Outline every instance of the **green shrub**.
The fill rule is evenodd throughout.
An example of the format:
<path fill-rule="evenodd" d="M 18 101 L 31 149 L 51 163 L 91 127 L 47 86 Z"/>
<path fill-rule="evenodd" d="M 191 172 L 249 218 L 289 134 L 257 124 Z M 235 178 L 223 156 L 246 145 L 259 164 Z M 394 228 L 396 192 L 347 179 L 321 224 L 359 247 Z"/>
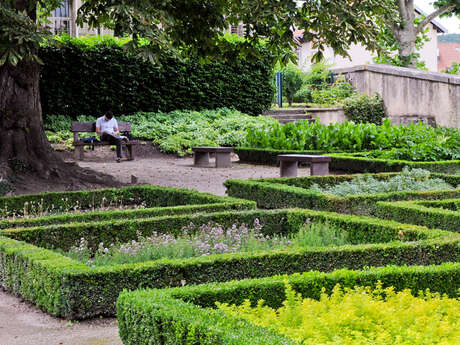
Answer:
<path fill-rule="evenodd" d="M 376 201 L 420 200 L 426 200 L 444 198 L 454 198 L 460 196 L 460 176 L 438 174 L 432 173 L 432 177 L 441 179 L 457 189 L 451 190 L 415 191 L 402 191 L 382 193 L 362 194 L 350 195 L 343 197 L 321 193 L 310 188 L 315 184 L 323 188 L 336 185 L 343 182 L 348 182 L 354 179 L 357 175 L 317 176 L 294 178 L 267 178 L 248 180 L 237 180 L 233 179 L 227 180 L 224 184 L 227 188 L 227 194 L 231 196 L 256 201 L 258 207 L 267 209 L 295 207 L 365 215 L 375 215 L 375 205 Z M 382 174 L 368 175 L 382 181 L 386 181 L 399 174 L 395 173 L 380 173 Z"/>
<path fill-rule="evenodd" d="M 374 123 L 380 125 L 385 117 L 385 108 L 384 103 L 382 97 L 378 94 L 376 94 L 372 97 L 366 94 L 356 95 L 348 98 L 343 101 L 343 106 L 345 113 L 346 117 L 350 120 L 356 123 Z"/>
<path fill-rule="evenodd" d="M 307 151 L 285 150 L 264 149 L 256 148 L 241 147 L 237 147 L 233 150 L 238 156 L 240 162 L 255 164 L 272 165 L 279 165 L 279 162 L 276 157 L 280 154 L 323 154 L 323 151 Z"/>
<path fill-rule="evenodd" d="M 353 86 L 349 83 L 345 81 L 344 77 L 340 77 L 335 80 L 333 84 L 325 86 L 321 88 L 314 88 L 311 95 L 313 103 L 318 104 L 327 104 L 332 105 L 339 104 L 355 93 Z"/>
<path fill-rule="evenodd" d="M 52 315 L 75 319 L 114 314 L 114 302 L 122 289 L 155 288 L 270 276 L 279 272 L 290 273 L 313 270 L 330 271 L 339 268 L 361 269 L 367 266 L 379 266 L 391 264 L 426 265 L 458 260 L 460 256 L 459 234 L 377 219 L 305 210 L 287 210 L 265 211 L 252 211 L 170 216 L 133 220 L 93 223 L 81 223 L 34 228 L 3 230 L 0 239 L 0 286 L 45 310 Z M 362 244 L 316 248 L 296 248 L 248 253 L 223 254 L 187 259 L 167 259 L 131 264 L 90 267 L 52 251 L 38 247 L 33 244 L 64 249 L 78 242 L 82 236 L 97 249 L 99 242 L 127 241 L 136 237 L 139 231 L 146 237 L 153 232 L 177 235 L 182 227 L 190 223 L 201 224 L 214 221 L 225 226 L 231 226 L 236 221 L 251 224 L 257 217 L 264 226 L 264 234 L 294 234 L 307 222 L 327 222 L 345 231 L 350 242 Z"/>
<path fill-rule="evenodd" d="M 364 286 L 342 288 L 338 283 L 330 294 L 322 294 L 319 301 L 311 298 L 304 298 L 286 281 L 285 293 L 286 297 L 281 308 L 272 308 L 265 305 L 264 300 L 259 300 L 257 306 L 253 307 L 248 299 L 241 305 L 232 305 L 216 302 L 218 309 L 233 317 L 245 319 L 255 325 L 268 328 L 300 343 L 311 344 L 326 343 L 332 345 L 378 344 L 427 345 L 455 343 L 458 338 L 458 327 L 460 327 L 460 299 L 440 295 L 429 290 L 413 293 L 408 290 L 395 292 L 393 287 L 383 288 L 378 285 L 374 288 Z"/>
<path fill-rule="evenodd" d="M 427 226 L 431 228 L 438 228 L 456 232 L 460 232 L 459 223 L 460 225 L 460 213 L 456 207 L 459 205 L 460 199 L 450 199 L 452 200 L 432 201 L 391 202 L 378 202 L 376 205 L 376 215 L 381 218 L 386 219 L 391 219 L 411 224 L 417 224 Z M 446 209 L 449 204 L 451 204 L 451 209 Z"/>
<path fill-rule="evenodd" d="M 397 172 L 402 171 L 404 167 L 417 168 L 424 169 L 435 173 L 456 174 L 460 173 L 460 160 L 424 162 L 419 162 L 363 157 L 367 153 L 359 152 L 354 154 L 348 153 L 331 153 L 327 154 L 332 159 L 329 165 L 330 170 L 341 171 L 348 173 L 364 173 Z M 295 154 L 311 154 L 315 155 L 326 154 L 326 151 L 285 150 L 256 148 L 244 147 L 236 147 L 235 152 L 239 157 L 240 161 L 246 163 L 270 165 L 278 165 L 277 155 L 290 153 Z"/>
<path fill-rule="evenodd" d="M 130 114 L 142 111 L 155 112 L 162 111 L 166 112 L 178 109 L 212 109 L 224 107 L 234 108 L 252 115 L 257 115 L 270 107 L 273 93 L 271 57 L 263 47 L 260 48 L 260 57 L 259 61 L 249 62 L 238 55 L 243 43 L 235 41 L 225 43 L 234 46 L 234 50 L 223 57 L 223 62 L 211 62 L 203 65 L 196 59 L 177 58 L 172 56 L 159 57 L 159 64 L 155 64 L 127 54 L 121 46 L 124 42 L 112 41 L 103 38 L 101 42 L 96 39 L 91 40 L 67 39 L 57 45 L 52 44 L 40 47 L 39 54 L 44 63 L 41 69 L 40 88 L 44 119 L 48 115 L 61 115 L 75 120 L 78 115 L 85 114 L 99 116 L 109 109 L 119 114 Z"/>
<path fill-rule="evenodd" d="M 401 160 L 367 157 L 372 156 L 365 152 L 364 153 L 346 154 L 347 153 L 330 154 L 332 160 L 330 164 L 330 169 L 350 173 L 361 173 L 370 172 L 374 173 L 383 172 L 393 172 L 402 171 L 404 167 L 418 168 L 428 170 L 435 173 L 458 174 L 460 171 L 460 160 L 449 160 L 425 161 L 418 162 L 405 160 Z"/>
<path fill-rule="evenodd" d="M 289 276 L 284 276 L 178 288 L 173 289 L 153 290 L 124 291 L 117 300 L 117 315 L 121 338 L 126 345 L 158 344 L 163 345 L 174 343 L 180 345 L 192 344 L 205 345 L 211 344 L 254 345 L 294 345 L 296 342 L 268 329 L 255 326 L 239 317 L 235 318 L 214 309 L 216 302 L 234 304 L 239 304 L 248 298 L 254 306 L 262 298 L 267 306 L 278 309 L 285 298 L 284 280 L 287 280 L 292 287 L 306 298 L 319 299 L 322 292 L 330 293 L 337 283 L 344 287 L 365 286 L 376 286 L 380 281 L 384 287 L 394 286 L 396 292 L 410 288 L 414 293 L 426 289 L 453 297 L 457 297 L 460 279 L 460 263 L 449 263 L 438 266 L 420 267 L 398 267 L 394 266 L 358 271 L 342 270 L 330 273 L 311 272 Z"/>
<path fill-rule="evenodd" d="M 5 217 L 40 216 L 66 213 L 55 218 L 19 219 L 10 224 L 21 224 L 18 226 L 39 225 L 58 223 L 64 223 L 70 220 L 81 221 L 99 220 L 104 218 L 99 213 L 77 214 L 67 214 L 73 211 L 87 211 L 107 207 L 116 207 L 134 205 L 149 208 L 184 205 L 213 204 L 227 203 L 233 207 L 241 207 L 237 205 L 248 205 L 243 207 L 254 208 L 243 201 L 190 190 L 158 186 L 145 185 L 137 186 L 86 191 L 60 192 L 52 192 L 0 198 L 0 216 Z M 156 210 L 134 211 L 133 216 L 136 217 L 142 213 L 156 212 Z M 108 216 L 119 217 L 116 212 L 109 212 Z M 0 229 L 6 223 L 2 219 Z M 126 217 L 130 218 L 129 211 Z"/>

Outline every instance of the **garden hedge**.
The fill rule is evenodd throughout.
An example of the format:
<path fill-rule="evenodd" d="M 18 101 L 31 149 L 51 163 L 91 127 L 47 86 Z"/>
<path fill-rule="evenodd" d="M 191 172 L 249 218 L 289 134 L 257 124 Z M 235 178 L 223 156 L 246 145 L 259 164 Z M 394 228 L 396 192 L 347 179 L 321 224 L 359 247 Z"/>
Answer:
<path fill-rule="evenodd" d="M 88 191 L 54 192 L 6 197 L 0 197 L 0 216 L 7 217 L 12 217 L 28 215 L 38 215 L 77 211 L 89 211 L 110 206 L 115 208 L 129 206 L 153 208 L 159 207 L 224 203 L 234 204 L 229 208 L 255 208 L 244 200 L 218 196 L 191 190 L 148 185 L 117 188 L 101 189 Z M 56 218 L 56 222 L 76 221 L 78 219 L 100 219 L 97 213 L 62 215 Z M 40 219 L 25 219 L 17 222 L 20 224 L 34 224 L 41 225 L 47 223 Z M 0 222 L 0 230 L 3 226 L 4 222 Z M 52 217 L 49 221 L 55 223 Z M 137 211 L 141 213 L 150 211 Z"/>
<path fill-rule="evenodd" d="M 359 271 L 340 270 L 332 273 L 310 272 L 288 276 L 277 276 L 269 278 L 256 279 L 169 289 L 139 290 L 133 292 L 123 291 L 117 301 L 117 314 L 120 337 L 125 345 L 169 344 L 184 345 L 188 344 L 203 345 L 217 344 L 224 345 L 263 345 L 298 344 L 295 341 L 268 329 L 256 326 L 245 320 L 233 317 L 215 309 L 215 303 L 241 304 L 245 299 L 249 299 L 254 306 L 262 298 L 267 306 L 274 308 L 280 307 L 285 298 L 285 280 L 289 282 L 295 291 L 301 293 L 303 298 L 311 298 L 318 299 L 323 289 L 329 294 L 337 283 L 343 287 L 366 286 L 375 287 L 379 281 L 385 287 L 393 286 L 397 292 L 409 288 L 414 294 L 426 289 L 453 297 L 457 297 L 460 286 L 460 263 L 446 263 L 438 266 L 418 266 L 406 267 L 390 266 Z"/>
<path fill-rule="evenodd" d="M 429 202 L 410 201 L 390 202 L 378 202 L 376 205 L 376 216 L 386 219 L 391 219 L 405 223 L 422 225 L 426 227 L 443 229 L 456 232 L 460 232 L 460 212 L 457 211 L 460 204 L 460 199 L 452 199 L 448 200 L 445 200 Z"/>
<path fill-rule="evenodd" d="M 340 268 L 359 269 L 369 266 L 382 266 L 390 264 L 427 265 L 460 260 L 460 234 L 378 219 L 309 210 L 275 210 L 271 211 L 255 210 L 251 211 L 230 211 L 211 214 L 181 215 L 141 220 L 137 223 L 127 220 L 125 228 L 114 222 L 114 226 L 110 228 L 108 223 L 99 229 L 94 224 L 87 223 L 93 234 L 84 228 L 84 223 L 33 228 L 4 230 L 0 239 L 0 286 L 45 310 L 53 315 L 71 319 L 81 319 L 104 315 L 114 315 L 114 304 L 118 295 L 123 289 L 156 288 L 270 276 L 275 274 L 301 272 L 312 270 L 329 271 Z M 167 259 L 131 264 L 91 267 L 50 250 L 31 244 L 35 243 L 49 247 L 51 243 L 60 248 L 68 246 L 67 237 L 92 236 L 92 241 L 112 241 L 112 235 L 122 239 L 137 238 L 136 231 L 146 234 L 153 230 L 174 233 L 182 226 L 191 222 L 201 225 L 211 220 L 227 227 L 237 222 L 252 223 L 257 218 L 264 225 L 264 233 L 294 233 L 307 222 L 328 221 L 348 232 L 352 241 L 365 243 L 333 247 L 309 248 L 289 248 L 278 250 L 215 255 L 188 259 Z M 31 243 L 22 242 L 6 236 L 25 239 Z M 79 233 L 72 236 L 72 230 Z"/>
<path fill-rule="evenodd" d="M 280 165 L 277 159 L 277 155 L 282 154 L 300 154 L 319 155 L 325 153 L 322 151 L 307 151 L 285 150 L 263 149 L 257 148 L 237 147 L 233 150 L 239 156 L 239 161 L 243 163 L 257 164 L 268 165 Z"/>
<path fill-rule="evenodd" d="M 369 172 L 373 173 L 386 172 L 395 172 L 402 171 L 404 167 L 417 168 L 423 169 L 438 173 L 453 174 L 458 174 L 460 171 L 460 160 L 440 161 L 423 162 L 417 161 L 397 160 L 366 157 L 360 156 L 364 153 L 347 154 L 343 153 L 331 153 L 332 160 L 330 164 L 330 169 L 350 173 L 364 173 Z"/>
<path fill-rule="evenodd" d="M 365 157 L 363 152 L 357 153 L 327 153 L 323 151 L 306 151 L 286 150 L 266 149 L 242 147 L 237 147 L 234 152 L 238 155 L 241 162 L 255 164 L 274 165 L 278 165 L 277 155 L 282 154 L 301 154 L 326 155 L 331 156 L 331 161 L 329 165 L 330 170 L 351 173 L 369 173 L 392 172 L 397 172 L 402 171 L 404 167 L 417 168 L 425 169 L 433 172 L 449 174 L 458 174 L 460 171 L 460 160 L 425 162 L 417 162 L 413 161 L 384 159 Z"/>
<path fill-rule="evenodd" d="M 227 180 L 224 184 L 227 188 L 227 194 L 231 196 L 256 201 L 258 207 L 267 209 L 296 207 L 321 210 L 364 215 L 375 215 L 376 201 L 393 201 L 419 199 L 424 200 L 460 197 L 460 176 L 439 174 L 433 173 L 429 176 L 442 179 L 457 188 L 452 190 L 426 191 L 411 191 L 354 195 L 342 197 L 322 193 L 308 189 L 313 183 L 322 186 L 327 186 L 354 179 L 358 175 L 341 175 L 319 176 L 288 178 L 268 178 L 243 180 L 233 179 Z M 397 173 L 370 174 L 378 179 L 384 180 L 396 175 Z"/>
<path fill-rule="evenodd" d="M 58 46 L 46 46 L 40 48 L 39 55 L 42 60 L 40 83 L 41 101 L 44 115 L 61 115 L 75 119 L 79 115 L 88 115 L 99 116 L 110 109 L 117 114 L 130 114 L 142 111 L 148 112 L 169 111 L 180 109 L 195 110 L 227 107 L 237 109 L 247 114 L 258 115 L 271 106 L 273 95 L 272 68 L 271 57 L 265 48 L 259 48 L 260 58 L 255 61 L 248 61 L 239 55 L 242 43 L 227 43 L 234 45 L 234 50 L 222 58 L 222 62 L 210 62 L 202 65 L 198 59 L 188 59 L 169 56 L 160 57 L 157 64 L 129 55 L 119 46 L 98 45 L 87 47 L 67 41 Z"/>

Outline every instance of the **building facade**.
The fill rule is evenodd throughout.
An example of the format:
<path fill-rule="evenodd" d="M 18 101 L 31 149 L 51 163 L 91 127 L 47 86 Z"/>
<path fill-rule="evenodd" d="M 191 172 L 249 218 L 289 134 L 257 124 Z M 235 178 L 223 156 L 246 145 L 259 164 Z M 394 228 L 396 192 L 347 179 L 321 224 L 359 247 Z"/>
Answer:
<path fill-rule="evenodd" d="M 51 23 L 48 24 L 52 33 L 57 34 L 67 33 L 69 35 L 77 37 L 90 34 L 94 35 L 113 34 L 111 30 L 103 28 L 95 28 L 91 29 L 85 24 L 82 28 L 76 24 L 77 11 L 82 6 L 82 0 L 63 0 L 60 7 L 52 12 L 52 15 L 49 19 Z"/>
<path fill-rule="evenodd" d="M 444 35 L 447 37 L 441 37 L 438 43 L 439 53 L 439 58 L 438 71 L 446 70 L 451 67 L 454 62 L 460 63 L 460 34 L 455 34 L 453 35 Z"/>

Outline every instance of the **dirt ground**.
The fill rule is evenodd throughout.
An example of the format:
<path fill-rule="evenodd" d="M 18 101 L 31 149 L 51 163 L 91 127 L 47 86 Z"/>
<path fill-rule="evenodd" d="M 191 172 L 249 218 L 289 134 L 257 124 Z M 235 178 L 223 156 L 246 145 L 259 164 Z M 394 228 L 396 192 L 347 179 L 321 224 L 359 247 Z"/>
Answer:
<path fill-rule="evenodd" d="M 131 183 L 131 175 L 136 176 L 138 184 L 147 184 L 186 188 L 221 195 L 225 195 L 224 181 L 230 178 L 242 178 L 275 177 L 279 176 L 279 168 L 273 167 L 242 164 L 237 163 L 237 155 L 232 158 L 234 163 L 231 168 L 218 169 L 214 168 L 212 158 L 210 167 L 198 168 L 193 166 L 193 157 L 180 158 L 170 155 L 164 155 L 146 147 L 143 152 L 139 152 L 139 158 L 133 161 L 124 160 L 120 163 L 115 163 L 115 153 L 102 146 L 94 151 L 86 151 L 84 161 L 77 162 L 80 166 L 111 175 L 124 184 Z M 71 322 L 51 317 L 34 306 L 0 290 L 0 345 L 118 345 L 122 344 L 118 334 L 118 330 L 115 318 L 108 318 L 77 322 Z M 24 181 L 24 185 L 16 193 L 29 193 L 43 191 L 76 189 L 64 184 L 55 185 L 52 181 L 45 183 L 34 181 Z M 309 176 L 309 168 L 301 168 L 298 176 Z M 72 160 L 70 153 L 63 153 L 63 157 L 68 161 Z"/>

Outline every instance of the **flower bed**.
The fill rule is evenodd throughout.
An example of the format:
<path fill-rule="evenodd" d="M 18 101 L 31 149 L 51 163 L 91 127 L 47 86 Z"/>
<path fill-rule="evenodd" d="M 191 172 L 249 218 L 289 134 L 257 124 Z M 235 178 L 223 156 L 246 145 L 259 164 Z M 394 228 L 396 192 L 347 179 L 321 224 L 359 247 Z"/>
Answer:
<path fill-rule="evenodd" d="M 340 268 L 360 269 L 367 266 L 380 266 L 391 264 L 426 265 L 458 260 L 460 256 L 460 234 L 435 230 L 378 219 L 307 210 L 282 210 L 266 211 L 256 210 L 252 211 L 230 211 L 208 214 L 181 215 L 109 222 L 99 222 L 60 224 L 28 228 L 15 228 L 3 230 L 0 239 L 0 286 L 5 289 L 35 304 L 53 315 L 74 319 L 79 319 L 114 314 L 114 303 L 120 291 L 149 287 L 159 288 L 192 284 L 269 276 L 280 273 L 292 273 L 312 270 L 329 271 Z M 129 264 L 119 264 L 97 267 L 92 267 L 45 248 L 67 250 L 84 237 L 95 251 L 100 242 L 109 243 L 115 241 L 125 242 L 137 237 L 137 231 L 148 237 L 154 232 L 175 235 L 180 234 L 181 228 L 192 222 L 196 224 L 207 224 L 210 220 L 229 227 L 236 222 L 251 224 L 258 218 L 264 226 L 264 235 L 278 234 L 284 236 L 295 233 L 307 222 L 328 222 L 340 228 L 347 233 L 351 243 L 365 243 L 340 246 L 313 248 L 294 248 L 246 253 L 219 254 L 187 259 L 165 259 Z"/>
<path fill-rule="evenodd" d="M 311 190 L 311 186 L 315 184 L 324 187 L 336 185 L 343 182 L 351 181 L 360 175 L 315 176 L 296 178 L 270 178 L 247 180 L 227 180 L 224 184 L 227 188 L 227 195 L 256 201 L 259 207 L 268 209 L 296 207 L 365 215 L 373 215 L 375 211 L 375 205 L 377 201 L 420 200 L 424 200 L 460 197 L 460 176 L 436 174 L 429 175 L 434 178 L 439 178 L 456 188 L 452 190 L 418 191 L 399 191 L 383 193 L 360 194 L 340 197 Z M 401 173 L 382 173 L 380 174 L 368 174 L 379 180 L 387 180 Z"/>
<path fill-rule="evenodd" d="M 126 345 L 161 344 L 205 344 L 262 345 L 297 344 L 295 341 L 268 329 L 254 325 L 240 318 L 231 316 L 214 309 L 216 302 L 241 304 L 247 298 L 254 306 L 261 298 L 272 308 L 280 307 L 285 298 L 284 284 L 286 280 L 305 298 L 319 299 L 322 292 L 330 293 L 336 284 L 346 287 L 361 286 L 376 286 L 380 281 L 384 287 L 393 286 L 397 292 L 408 288 L 415 292 L 426 289 L 453 297 L 457 296 L 457 290 L 460 286 L 460 263 L 449 263 L 438 266 L 418 267 L 397 267 L 393 266 L 361 271 L 351 271 L 343 270 L 330 273 L 310 272 L 299 275 L 285 276 L 179 288 L 158 290 L 140 290 L 132 292 L 125 291 L 119 297 L 117 303 L 117 315 L 121 338 Z"/>

